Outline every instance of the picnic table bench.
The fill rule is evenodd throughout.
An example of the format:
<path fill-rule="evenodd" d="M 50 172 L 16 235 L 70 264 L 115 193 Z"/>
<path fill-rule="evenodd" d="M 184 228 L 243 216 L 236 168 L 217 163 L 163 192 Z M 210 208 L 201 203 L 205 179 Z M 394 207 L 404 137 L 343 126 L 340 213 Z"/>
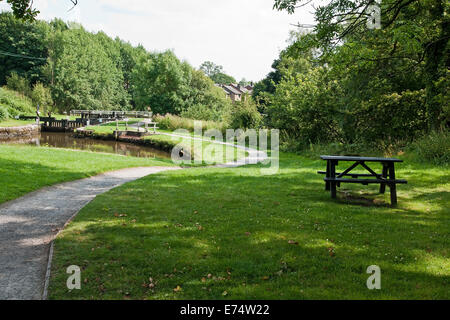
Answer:
<path fill-rule="evenodd" d="M 337 187 L 340 187 L 342 183 L 358 183 L 363 185 L 376 184 L 380 184 L 380 193 L 384 195 L 387 185 L 390 188 L 391 204 L 396 206 L 397 202 L 397 184 L 407 184 L 407 180 L 402 180 L 396 179 L 395 168 L 395 163 L 401 163 L 403 160 L 392 158 L 358 157 L 354 156 L 321 156 L 321 159 L 327 161 L 327 171 L 318 171 L 318 173 L 327 175 L 324 179 L 327 191 L 331 191 L 331 198 L 337 198 Z M 353 162 L 352 165 L 342 172 L 336 172 L 336 168 L 339 164 L 339 162 Z M 376 173 L 367 163 L 378 163 L 382 164 L 382 173 L 380 174 Z M 359 165 L 368 171 L 368 173 L 361 174 L 351 172 Z"/>

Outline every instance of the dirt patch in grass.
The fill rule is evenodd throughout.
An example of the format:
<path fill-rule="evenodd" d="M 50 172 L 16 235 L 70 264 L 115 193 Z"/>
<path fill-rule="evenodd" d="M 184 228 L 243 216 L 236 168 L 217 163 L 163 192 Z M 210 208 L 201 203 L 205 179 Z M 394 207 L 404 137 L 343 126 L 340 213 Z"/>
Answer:
<path fill-rule="evenodd" d="M 377 195 L 368 193 L 356 193 L 349 190 L 342 190 L 338 192 L 339 196 L 338 201 L 347 204 L 358 205 L 368 207 L 390 207 L 390 204 L 382 199 L 377 198 Z"/>

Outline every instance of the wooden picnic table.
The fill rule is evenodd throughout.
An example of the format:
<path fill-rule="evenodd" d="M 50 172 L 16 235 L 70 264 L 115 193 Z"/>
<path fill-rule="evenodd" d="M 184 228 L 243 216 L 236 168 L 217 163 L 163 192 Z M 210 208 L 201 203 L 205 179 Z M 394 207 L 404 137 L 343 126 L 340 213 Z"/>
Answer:
<path fill-rule="evenodd" d="M 343 183 L 357 183 L 365 185 L 374 184 L 380 184 L 380 193 L 384 195 L 387 185 L 390 189 L 391 201 L 392 206 L 397 204 L 397 184 L 407 184 L 407 180 L 400 180 L 396 179 L 395 168 L 395 163 L 401 163 L 403 160 L 392 158 L 360 157 L 350 156 L 321 156 L 321 159 L 327 161 L 327 171 L 318 171 L 318 173 L 327 175 L 324 179 L 327 191 L 331 191 L 331 198 L 337 198 L 337 188 Z M 336 168 L 340 162 L 353 162 L 352 165 L 342 172 L 336 172 Z M 382 173 L 380 174 L 376 173 L 367 163 L 378 163 L 382 164 Z M 351 172 L 358 166 L 364 167 L 368 173 L 363 174 Z"/>

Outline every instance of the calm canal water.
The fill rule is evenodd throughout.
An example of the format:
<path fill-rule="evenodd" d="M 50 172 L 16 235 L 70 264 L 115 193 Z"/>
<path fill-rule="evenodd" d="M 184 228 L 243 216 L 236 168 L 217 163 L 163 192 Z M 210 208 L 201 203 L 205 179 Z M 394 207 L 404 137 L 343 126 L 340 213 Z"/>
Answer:
<path fill-rule="evenodd" d="M 69 133 L 60 133 L 42 132 L 40 135 L 24 139 L 16 139 L 4 141 L 0 141 L 1 144 L 18 145 L 32 145 L 38 147 L 44 147 L 61 148 L 79 150 L 102 153 L 108 153 L 129 156 L 147 158 L 160 158 L 169 159 L 170 155 L 166 152 L 155 149 L 150 147 L 140 146 L 128 143 L 112 141 L 108 141 L 92 139 L 85 139 L 75 138 Z"/>

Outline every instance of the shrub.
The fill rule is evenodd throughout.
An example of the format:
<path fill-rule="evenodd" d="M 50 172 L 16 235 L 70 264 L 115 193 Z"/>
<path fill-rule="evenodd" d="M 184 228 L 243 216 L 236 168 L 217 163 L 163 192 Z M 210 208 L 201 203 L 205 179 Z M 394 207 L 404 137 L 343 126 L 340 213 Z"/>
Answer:
<path fill-rule="evenodd" d="M 356 131 L 355 135 L 361 140 L 375 144 L 388 141 L 392 143 L 407 138 L 411 141 L 416 137 L 420 136 L 427 129 L 427 123 L 425 101 L 425 90 L 419 90 L 417 91 L 405 91 L 400 94 L 396 93 L 382 95 L 364 103 L 354 111 L 354 123 L 350 126 L 350 130 L 355 129 Z"/>
<path fill-rule="evenodd" d="M 409 149 L 413 154 L 416 159 L 421 162 L 430 162 L 437 165 L 448 165 L 450 162 L 450 132 L 444 129 L 442 130 L 433 132 L 420 138 L 410 145 Z"/>
<path fill-rule="evenodd" d="M 34 85 L 31 95 L 32 100 L 34 105 L 38 105 L 40 106 L 42 111 L 46 110 L 49 111 L 53 104 L 53 101 L 51 95 L 50 89 L 45 87 L 42 83 L 38 82 Z"/>
<path fill-rule="evenodd" d="M 242 101 L 236 102 L 230 106 L 225 116 L 225 121 L 227 125 L 231 128 L 236 129 L 256 129 L 261 125 L 262 121 L 262 117 L 257 108 L 256 104 L 250 96 L 244 96 Z"/>
<path fill-rule="evenodd" d="M 0 105 L 0 120 L 4 120 L 8 118 L 9 118 L 9 114 L 7 108 L 3 106 Z"/>
<path fill-rule="evenodd" d="M 169 114 L 165 115 L 166 116 L 158 115 L 154 116 L 154 121 L 158 123 L 158 126 L 162 129 L 170 130 L 185 129 L 192 132 L 194 131 L 194 124 L 195 120 Z M 203 132 L 211 129 L 215 129 L 219 130 L 223 132 L 225 128 L 224 124 L 220 122 L 208 121 L 201 121 Z"/>
<path fill-rule="evenodd" d="M 19 76 L 17 73 L 13 72 L 10 76 L 6 78 L 7 86 L 8 89 L 15 91 L 25 96 L 30 96 L 31 92 L 29 80 L 27 79 Z"/>
<path fill-rule="evenodd" d="M 16 92 L 3 87 L 4 88 L 0 88 L 0 104 L 7 108 L 8 114 L 12 117 L 20 115 L 29 114 L 34 114 L 35 110 L 32 103 L 30 99 Z"/>
<path fill-rule="evenodd" d="M 198 104 L 190 107 L 186 110 L 181 113 L 181 117 L 191 119 L 201 120 L 208 121 L 216 121 L 220 119 L 222 115 L 219 111 L 215 110 L 204 105 Z"/>
<path fill-rule="evenodd" d="M 279 129 L 281 133 L 281 139 L 299 150 L 306 148 L 309 144 L 326 143 L 337 141 L 341 141 L 342 134 L 337 115 L 339 114 L 337 104 L 336 94 L 341 90 L 336 82 L 327 80 L 325 69 L 320 68 L 308 71 L 301 73 L 296 73 L 288 70 L 282 81 L 278 84 L 274 95 L 270 97 L 270 105 L 266 106 L 267 117 L 267 121 L 270 127 Z"/>

